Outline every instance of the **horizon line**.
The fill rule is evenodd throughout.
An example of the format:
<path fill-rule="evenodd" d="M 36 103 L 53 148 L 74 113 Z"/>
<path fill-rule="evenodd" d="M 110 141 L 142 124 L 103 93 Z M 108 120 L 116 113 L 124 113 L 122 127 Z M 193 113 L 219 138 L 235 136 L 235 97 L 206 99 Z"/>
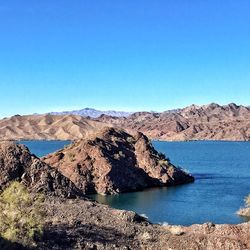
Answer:
<path fill-rule="evenodd" d="M 17 112 L 17 113 L 5 116 L 0 116 L 0 119 L 8 118 L 19 115 L 22 116 L 41 115 L 45 115 L 53 113 L 54 113 L 75 112 L 88 109 L 96 111 L 105 112 L 118 112 L 131 113 L 131 114 L 140 112 L 157 113 L 161 113 L 169 111 L 179 110 L 187 108 L 193 106 L 201 107 L 206 106 L 213 104 L 219 105 L 220 107 L 225 106 L 227 106 L 231 104 L 234 104 L 239 107 L 241 106 L 249 108 L 250 106 L 250 105 L 237 104 L 236 102 L 232 102 L 225 104 L 220 104 L 216 102 L 210 102 L 212 103 L 204 104 L 197 104 L 193 103 L 189 105 L 183 106 L 185 107 L 173 108 L 165 109 L 160 111 L 152 110 L 139 109 L 137 110 L 126 110 L 126 108 L 119 108 L 115 109 L 111 108 L 100 108 L 96 107 L 90 108 L 91 107 L 79 108 L 62 108 L 61 111 L 59 107 L 57 110 L 59 111 L 50 111 L 46 112 L 40 111 L 42 112 L 28 113 L 21 113 Z"/>

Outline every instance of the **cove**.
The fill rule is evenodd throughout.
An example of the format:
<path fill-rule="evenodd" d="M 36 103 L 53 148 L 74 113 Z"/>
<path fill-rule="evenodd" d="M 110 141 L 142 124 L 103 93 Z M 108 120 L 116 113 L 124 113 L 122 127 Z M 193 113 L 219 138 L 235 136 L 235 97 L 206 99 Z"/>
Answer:
<path fill-rule="evenodd" d="M 230 224 L 234 224 L 244 222 L 244 219 L 235 214 L 239 207 L 243 206 L 244 198 L 250 191 L 250 142 L 231 142 L 209 141 L 173 142 L 164 142 L 154 141 L 153 144 L 157 150 L 166 154 L 174 164 L 188 170 L 196 179 L 194 183 L 174 187 L 149 189 L 145 191 L 107 196 L 95 195 L 91 197 L 102 203 L 107 204 L 115 208 L 131 210 L 148 217 L 151 222 L 158 223 L 163 223 L 189 225 L 197 223 L 211 222 L 221 224 L 225 223 Z M 70 143 L 69 141 L 21 141 L 29 147 L 32 153 L 42 156 L 55 151 Z"/>

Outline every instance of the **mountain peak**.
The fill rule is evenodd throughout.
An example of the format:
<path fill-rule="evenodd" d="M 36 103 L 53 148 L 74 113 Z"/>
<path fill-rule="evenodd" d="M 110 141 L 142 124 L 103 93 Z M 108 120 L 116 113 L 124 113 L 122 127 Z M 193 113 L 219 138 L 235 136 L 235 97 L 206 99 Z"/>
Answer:
<path fill-rule="evenodd" d="M 99 110 L 97 110 L 93 108 L 86 107 L 86 108 L 78 110 L 67 111 L 57 112 L 51 112 L 48 114 L 57 115 L 77 115 L 85 117 L 96 118 L 100 117 L 102 115 L 106 115 L 116 117 L 127 117 L 133 113 L 131 112 L 120 111 L 110 110 L 105 111 Z"/>

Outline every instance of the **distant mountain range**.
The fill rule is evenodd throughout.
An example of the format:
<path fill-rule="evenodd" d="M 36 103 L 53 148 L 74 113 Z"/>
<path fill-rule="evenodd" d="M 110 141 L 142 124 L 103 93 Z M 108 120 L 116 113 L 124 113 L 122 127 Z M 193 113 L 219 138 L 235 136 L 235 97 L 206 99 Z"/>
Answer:
<path fill-rule="evenodd" d="M 79 111 L 53 112 L 43 115 L 36 115 L 22 116 L 18 115 L 0 120 L 0 140 L 5 140 L 12 139 L 16 140 L 21 139 L 65 139 L 69 140 L 78 139 L 86 136 L 87 134 L 100 129 L 106 126 L 123 128 L 130 133 L 140 131 L 152 139 L 172 141 L 199 140 L 221 140 L 244 141 L 250 141 L 250 107 L 239 105 L 232 103 L 222 106 L 215 103 L 200 106 L 192 105 L 182 109 L 178 109 L 162 112 L 138 112 L 132 113 L 128 112 L 102 111 L 87 108 Z"/>
<path fill-rule="evenodd" d="M 56 115 L 46 114 L 44 115 L 27 115 L 23 116 L 17 115 L 7 118 L 0 120 L 0 140 L 70 140 L 79 139 L 88 135 L 89 134 L 106 127 L 105 123 L 100 122 L 80 116 L 72 115 Z"/>
<path fill-rule="evenodd" d="M 182 109 L 178 109 L 159 113 L 145 112 L 137 112 L 125 118 L 112 117 L 103 115 L 97 119 L 98 121 L 120 127 L 124 128 L 131 133 L 134 131 L 141 131 L 149 137 L 154 139 L 175 141 L 196 140 L 229 140 L 250 141 L 250 108 L 232 103 L 222 106 L 215 103 L 200 106 L 196 105 L 192 105 Z"/>
<path fill-rule="evenodd" d="M 96 118 L 100 117 L 102 115 L 106 115 L 116 117 L 127 117 L 132 114 L 134 113 L 132 112 L 116 111 L 112 110 L 104 111 L 98 110 L 91 108 L 83 108 L 85 109 L 69 111 L 55 112 L 51 112 L 47 114 L 56 115 L 77 115 L 85 117 Z"/>

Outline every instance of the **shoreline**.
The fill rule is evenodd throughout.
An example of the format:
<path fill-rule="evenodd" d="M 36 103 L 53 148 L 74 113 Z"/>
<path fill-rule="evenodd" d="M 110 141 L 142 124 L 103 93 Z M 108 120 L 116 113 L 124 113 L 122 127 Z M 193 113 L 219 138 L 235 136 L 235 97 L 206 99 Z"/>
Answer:
<path fill-rule="evenodd" d="M 189 140 L 165 140 L 153 139 L 149 138 L 151 141 L 156 142 L 166 142 L 170 143 L 179 142 L 230 142 L 228 143 L 233 142 L 250 142 L 250 140 L 229 140 L 225 139 L 217 140 L 207 139 L 203 139 L 195 140 L 197 139 Z M 76 139 L 0 139 L 0 142 L 9 141 L 19 142 L 22 141 L 57 141 L 67 141 L 72 142 L 77 140 L 81 140 L 83 138 L 80 138 Z"/>

